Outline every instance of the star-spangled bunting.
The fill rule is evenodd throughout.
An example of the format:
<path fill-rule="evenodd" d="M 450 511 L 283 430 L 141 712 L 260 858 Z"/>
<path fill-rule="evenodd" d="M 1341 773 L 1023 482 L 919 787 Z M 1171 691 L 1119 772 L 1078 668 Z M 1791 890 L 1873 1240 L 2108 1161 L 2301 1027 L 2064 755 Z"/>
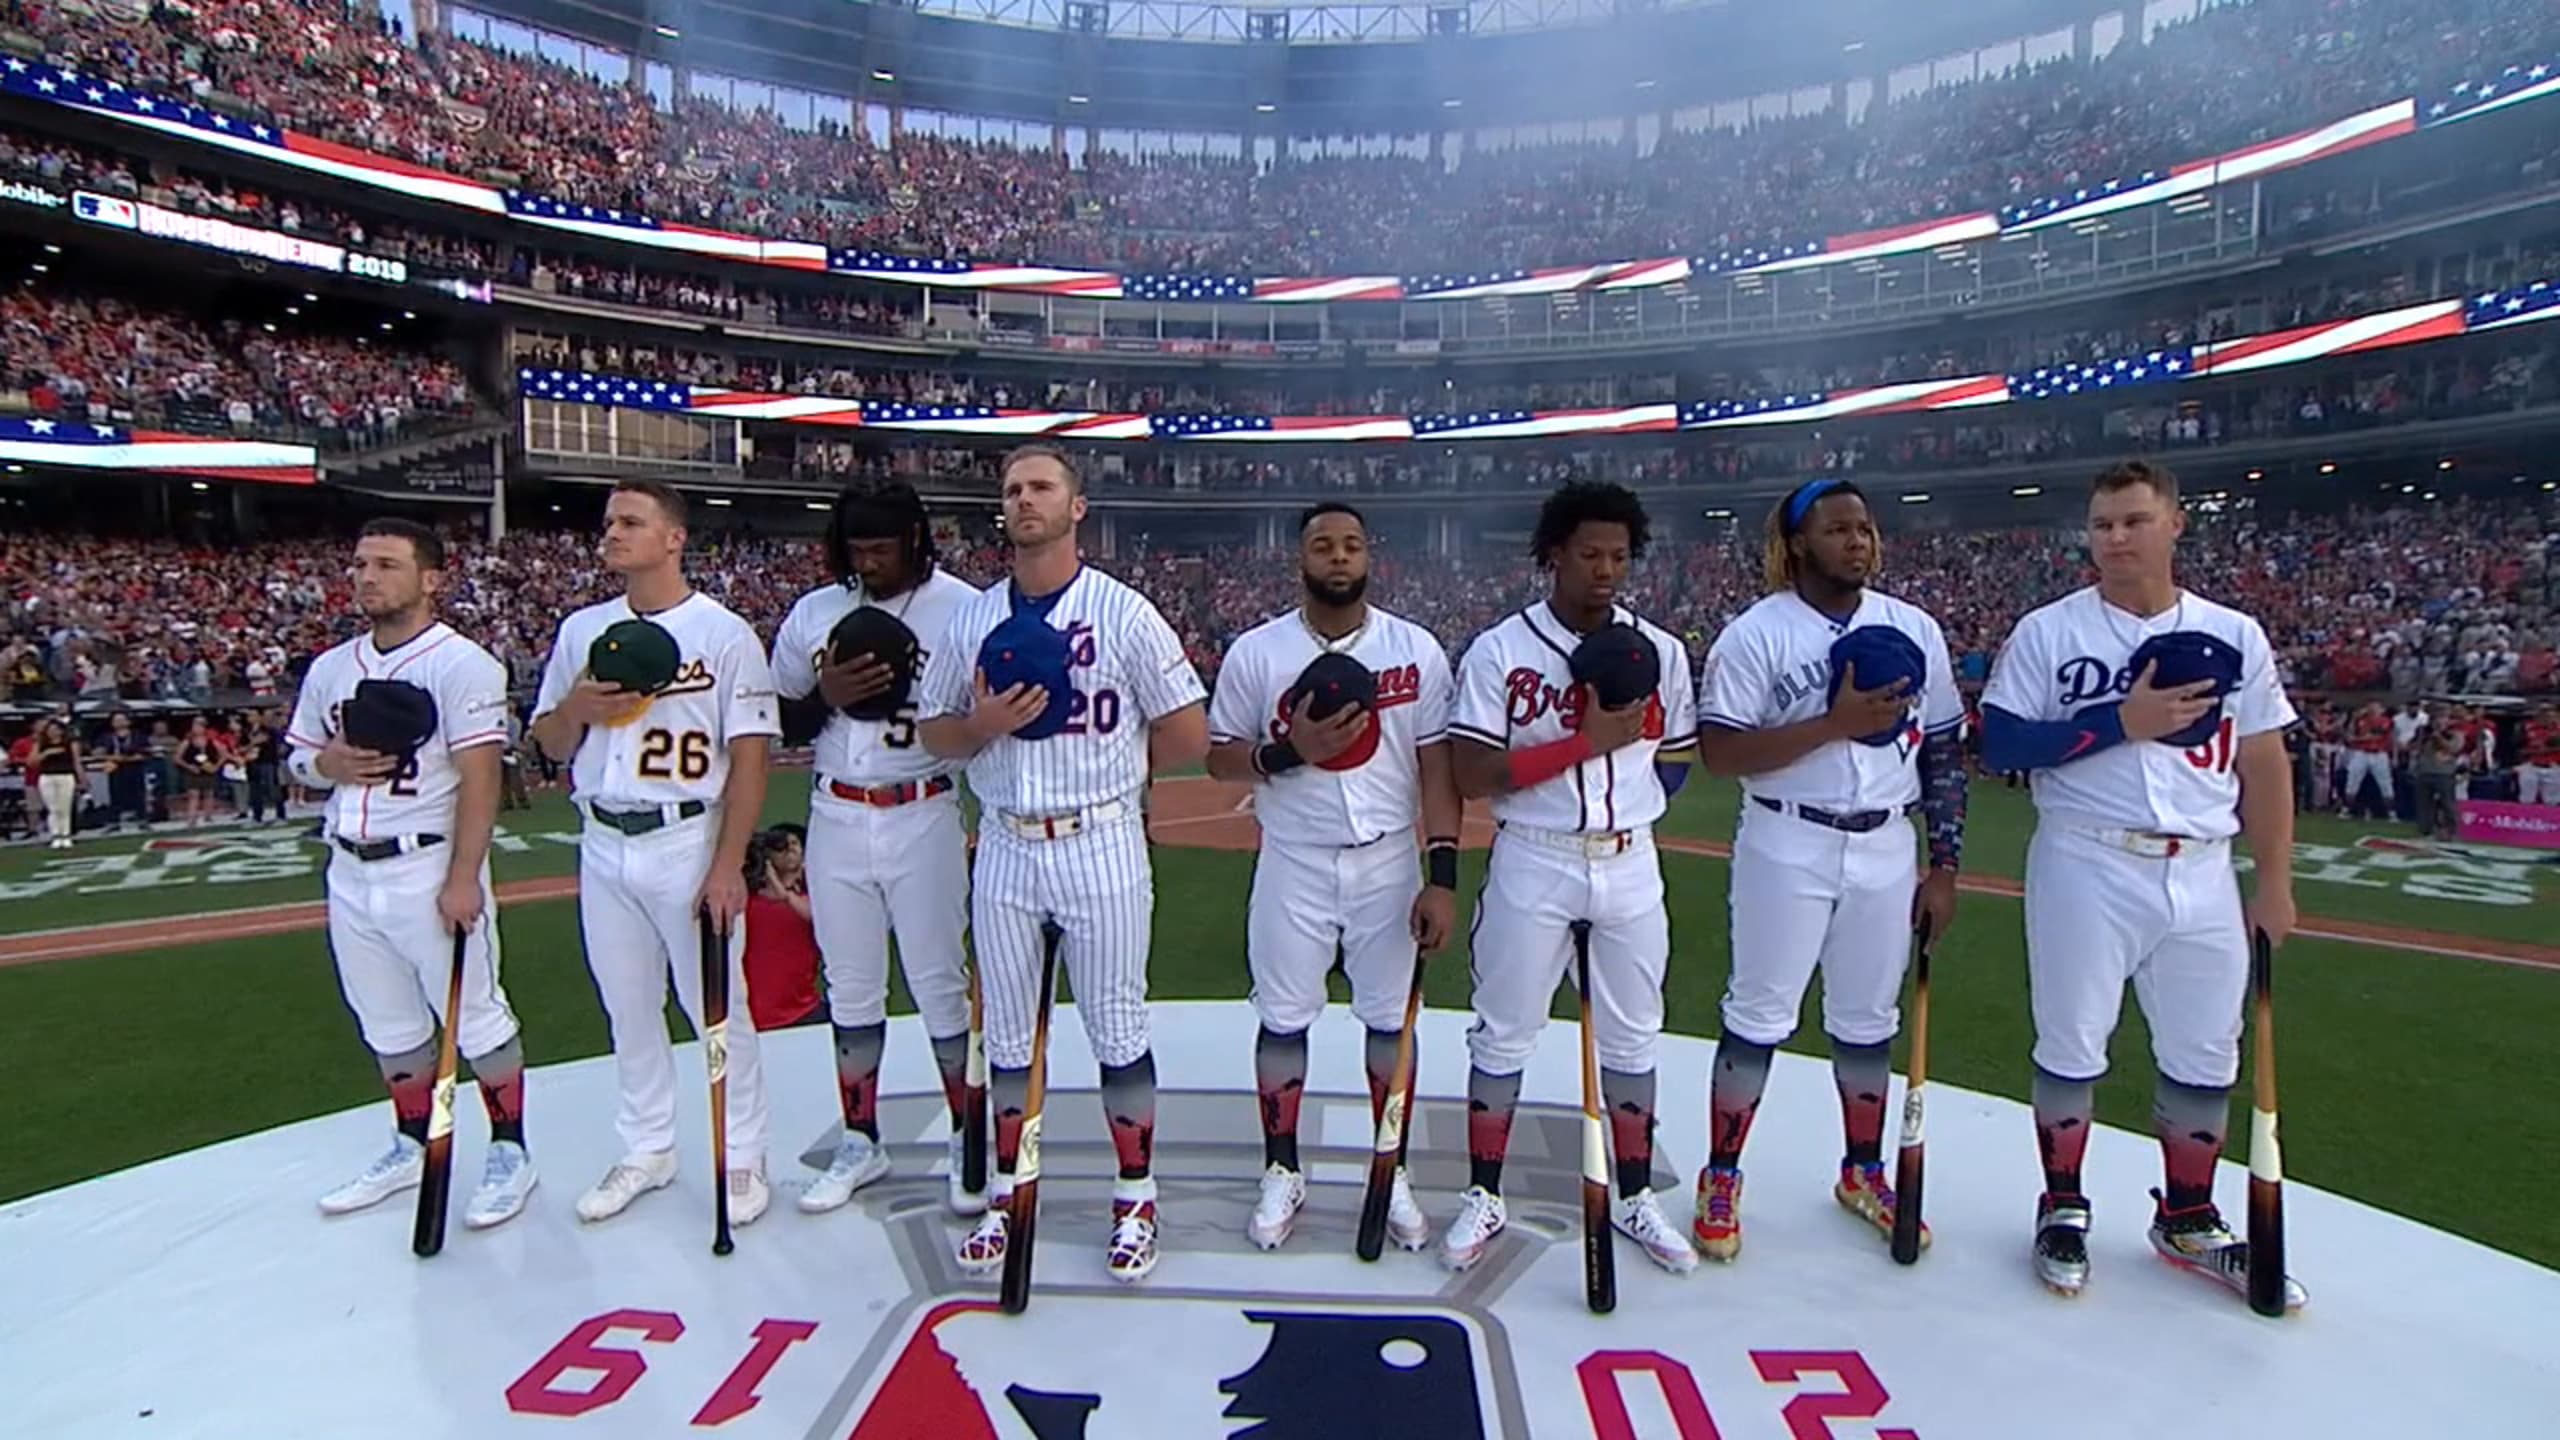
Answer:
<path fill-rule="evenodd" d="M 1274 417 L 1257 415 L 1184 414 L 1150 416 L 1150 429 L 1156 438 L 1175 439 L 1272 432 L 1274 428 Z"/>
<path fill-rule="evenodd" d="M 2465 305 L 2465 331 L 2479 331 L 2560 318 L 2560 286 L 2548 281 L 2538 281 L 2526 286 L 2480 294 L 2470 298 Z"/>
<path fill-rule="evenodd" d="M 2419 118 L 2429 125 L 2470 118 L 2546 96 L 2560 90 L 2560 63 L 2542 62 L 2507 65 L 2494 76 L 2467 79 L 2428 100 Z"/>
<path fill-rule="evenodd" d="M 511 190 L 504 193 L 505 206 L 510 214 L 528 218 L 586 222 L 649 231 L 661 228 L 657 221 L 639 212 L 570 202 Z"/>
<path fill-rule="evenodd" d="M 1410 418 L 1414 437 L 1445 436 L 1470 429 L 1527 424 L 1536 418 L 1535 412 L 1524 409 L 1498 409 L 1460 414 L 1417 415 Z"/>
<path fill-rule="evenodd" d="M 968 273 L 973 267 L 969 261 L 942 258 L 902 255 L 866 250 L 840 250 L 830 252 L 829 265 L 831 269 L 847 271 L 900 273 L 920 275 L 959 275 Z"/>
<path fill-rule="evenodd" d="M 1821 403 L 1829 397 L 1822 391 L 1776 397 L 1687 402 L 1680 405 L 1680 423 L 1685 427 L 1748 415 L 1762 415 Z"/>
<path fill-rule="evenodd" d="M 519 389 L 524 398 L 549 400 L 651 410 L 682 411 L 692 407 L 692 386 L 677 382 L 552 369 L 523 368 L 519 372 Z"/>
<path fill-rule="evenodd" d="M 1149 274 L 1141 273 L 1122 276 L 1123 297 L 1130 300 L 1164 302 L 1249 301 L 1257 296 L 1253 277 L 1180 273 Z"/>
<path fill-rule="evenodd" d="M 2129 179 L 2110 179 L 2095 187 L 2082 187 L 2067 195 L 2060 194 L 2044 197 L 2031 202 L 2003 207 L 1999 213 L 2003 225 L 2015 225 L 2042 218 L 2089 201 L 2111 197 L 2128 188 L 2149 185 L 2163 178 L 2162 171 L 2147 170 Z"/>
<path fill-rule="evenodd" d="M 316 482 L 316 452 L 309 446 L 264 441 L 203 437 L 46 417 L 0 418 L 0 459 L 13 463 L 205 476 L 272 483 L 310 485 Z"/>
<path fill-rule="evenodd" d="M 2072 362 L 2009 375 L 2010 394 L 2016 399 L 2041 399 L 2108 391 L 2132 386 L 2188 378 L 2194 371 L 2192 347 L 2178 347 L 2083 364 Z"/>

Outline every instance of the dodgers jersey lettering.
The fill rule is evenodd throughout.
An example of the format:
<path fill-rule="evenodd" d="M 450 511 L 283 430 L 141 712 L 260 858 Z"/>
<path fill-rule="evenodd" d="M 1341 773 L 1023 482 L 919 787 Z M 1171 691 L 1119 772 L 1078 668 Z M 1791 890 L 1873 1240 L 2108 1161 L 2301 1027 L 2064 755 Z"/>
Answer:
<path fill-rule="evenodd" d="M 1529 788 L 1495 796 L 1490 805 L 1496 821 L 1566 832 L 1608 833 L 1646 826 L 1659 819 L 1668 803 L 1652 764 L 1659 753 L 1685 750 L 1696 742 L 1695 693 L 1688 653 L 1681 641 L 1622 607 L 1613 607 L 1610 620 L 1637 626 L 1661 655 L 1661 678 L 1640 739 Z M 1546 601 L 1499 621 L 1471 643 L 1459 663 L 1450 732 L 1498 748 L 1525 748 L 1566 738 L 1579 731 L 1585 692 L 1571 677 L 1570 656 L 1581 637 L 1564 625 Z"/>
<path fill-rule="evenodd" d="M 2032 794 L 2040 814 L 2072 814 L 2101 824 L 2206 839 L 2230 837 L 2238 832 L 2236 757 L 2240 740 L 2290 725 L 2297 717 L 2277 678 L 2271 647 L 2258 621 L 2184 590 L 2172 607 L 2145 619 L 2107 604 L 2093 585 L 2022 616 L 1995 663 L 1981 702 L 2032 722 L 2068 719 L 2087 706 L 2121 698 L 2132 689 L 2131 655 L 2150 634 L 2181 630 L 2209 632 L 2238 648 L 2243 671 L 2238 689 L 2225 699 L 2220 731 L 2201 746 L 2183 750 L 2155 741 L 2128 741 L 2032 775 Z"/>
<path fill-rule="evenodd" d="M 1084 564 L 1066 586 L 1047 602 L 1047 622 L 1069 635 L 1071 708 L 1064 730 L 1042 741 L 1000 736 L 969 761 L 965 772 L 979 801 L 1002 812 L 1025 815 L 1061 814 L 1136 795 L 1149 777 L 1148 725 L 1205 698 L 1205 691 L 1170 626 L 1147 599 L 1113 577 Z M 987 636 L 1011 614 L 1017 599 L 1009 582 L 968 598 L 958 608 L 923 675 L 917 703 L 920 720 L 967 713 L 974 702 L 978 650 Z"/>
<path fill-rule="evenodd" d="M 535 708 L 537 716 L 555 709 L 584 674 L 587 656 L 595 639 L 617 621 L 645 617 L 668 631 L 678 645 L 677 678 L 632 722 L 589 727 L 574 754 L 571 773 L 577 799 L 614 808 L 648 807 L 686 800 L 718 801 L 730 766 L 727 744 L 738 737 L 780 734 L 772 675 L 761 642 L 743 619 L 698 591 L 670 608 L 639 617 L 625 596 L 586 607 L 564 618 L 547 664 Z"/>
<path fill-rule="evenodd" d="M 1327 846 L 1364 845 L 1394 831 L 1412 832 L 1419 818 L 1418 747 L 1445 741 L 1451 708 L 1452 673 L 1445 652 L 1430 631 L 1372 606 L 1364 626 L 1343 644 L 1321 642 L 1296 609 L 1266 621 L 1238 637 L 1226 652 L 1208 714 L 1212 743 L 1239 741 L 1258 745 L 1287 738 L 1286 691 L 1317 656 L 1335 648 L 1366 666 L 1377 679 L 1380 738 L 1377 753 L 1357 768 L 1336 772 L 1303 765 L 1258 787 L 1253 808 L 1265 836 L 1285 842 Z"/>
<path fill-rule="evenodd" d="M 339 644 L 315 659 L 301 688 L 286 738 L 293 748 L 317 753 L 339 732 L 341 713 L 363 679 L 401 680 L 429 691 L 437 707 L 437 731 L 398 775 L 375 785 L 340 784 L 331 790 L 326 809 L 328 833 L 354 840 L 377 840 L 416 834 L 452 835 L 459 776 L 451 757 L 456 752 L 506 740 L 507 676 L 504 667 L 484 649 L 438 621 L 390 652 L 379 650 L 370 634 Z"/>
<path fill-rule="evenodd" d="M 838 621 L 856 609 L 873 605 L 900 619 L 916 636 L 920 645 L 919 670 L 942 645 L 944 633 L 961 604 L 979 593 L 977 588 L 937 567 L 917 587 L 877 602 L 858 588 L 834 583 L 805 594 L 794 604 L 776 637 L 772 657 L 773 678 L 779 695 L 797 701 L 817 688 L 817 671 L 825 662 L 829 638 Z M 814 746 L 815 769 L 819 775 L 854 786 L 870 787 L 922 780 L 956 771 L 957 765 L 934 758 L 917 739 L 918 685 L 895 718 L 885 721 L 857 720 L 832 707 Z M 815 792 L 838 804 L 829 791 Z"/>
<path fill-rule="evenodd" d="M 1719 633 L 1704 663 L 1698 711 L 1700 724 L 1736 730 L 1770 730 L 1816 718 L 1830 709 L 1831 645 L 1849 629 L 1881 624 L 1899 630 L 1916 642 L 1926 662 L 1926 677 L 1906 709 L 1904 726 L 1891 745 L 1872 746 L 1847 739 L 1824 743 L 1780 769 L 1744 778 L 1743 789 L 1748 794 L 1845 813 L 1898 808 L 1920 799 L 1917 756 L 1923 737 L 1960 726 L 1965 713 L 1941 627 L 1927 612 L 1889 595 L 1862 590 L 1856 609 L 1842 621 L 1825 615 L 1791 589 L 1763 597 Z"/>

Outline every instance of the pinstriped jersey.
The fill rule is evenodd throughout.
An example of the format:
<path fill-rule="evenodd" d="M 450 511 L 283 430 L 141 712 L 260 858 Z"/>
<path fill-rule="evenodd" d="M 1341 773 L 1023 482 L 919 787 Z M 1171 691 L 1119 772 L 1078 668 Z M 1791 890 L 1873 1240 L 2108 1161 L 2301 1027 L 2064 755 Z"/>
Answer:
<path fill-rule="evenodd" d="M 1661 658 L 1661 678 L 1640 739 L 1528 788 L 1495 796 L 1490 805 L 1496 821 L 1565 832 L 1606 833 L 1650 825 L 1664 813 L 1668 800 L 1652 765 L 1657 755 L 1689 749 L 1696 741 L 1695 695 L 1688 653 L 1680 640 L 1622 607 L 1612 607 L 1611 621 L 1631 624 L 1653 642 Z M 1562 623 L 1549 602 L 1540 602 L 1499 622 L 1472 641 L 1460 662 L 1450 733 L 1500 749 L 1527 748 L 1563 739 L 1580 731 L 1585 692 L 1571 677 L 1570 656 L 1582 637 Z"/>
<path fill-rule="evenodd" d="M 1784 767 L 1744 779 L 1746 794 L 1844 812 L 1898 808 L 1919 800 L 1918 754 L 1923 737 L 1960 726 L 1965 715 L 1941 626 L 1923 609 L 1878 591 L 1862 590 L 1852 614 L 1835 621 L 1788 588 L 1754 603 L 1717 636 L 1703 665 L 1698 708 L 1700 724 L 1738 731 L 1781 728 L 1827 714 L 1831 701 L 1831 646 L 1848 629 L 1880 625 L 1899 629 L 1918 646 L 1926 666 L 1925 678 L 1911 691 L 1900 730 L 1892 743 L 1874 747 L 1849 738 L 1823 743 Z"/>
<path fill-rule="evenodd" d="M 974 702 L 978 652 L 985 638 L 1021 604 L 1047 607 L 1046 622 L 1068 634 L 1071 696 L 1068 720 L 1062 732 L 1039 741 L 1000 736 L 969 761 L 966 774 L 982 804 L 1016 815 L 1056 814 L 1137 796 L 1149 776 L 1149 725 L 1205 698 L 1204 689 L 1171 627 L 1148 600 L 1118 579 L 1085 564 L 1064 588 L 1045 601 L 1022 602 L 1010 583 L 993 587 L 961 603 L 924 673 L 919 696 L 918 716 L 925 720 L 969 712 Z"/>
<path fill-rule="evenodd" d="M 730 742 L 740 737 L 780 735 L 771 671 L 759 639 L 742 618 L 701 593 L 693 592 L 678 604 L 645 617 L 667 630 L 679 646 L 677 678 L 625 723 L 589 727 L 571 760 L 576 798 L 613 807 L 643 807 L 687 800 L 718 801 L 728 776 Z M 537 716 L 557 707 L 583 675 L 593 641 L 614 623 L 637 615 L 624 596 L 575 611 L 562 621 L 536 703 Z"/>
<path fill-rule="evenodd" d="M 771 660 L 776 689 L 782 697 L 798 700 L 816 689 L 830 636 L 840 619 L 857 609 L 873 605 L 900 619 L 918 638 L 920 669 L 943 644 L 943 636 L 960 605 L 979 593 L 976 587 L 936 567 L 918 586 L 884 600 L 874 600 L 859 588 L 834 583 L 808 593 L 795 603 L 776 636 Z M 814 746 L 816 771 L 827 778 L 865 787 L 916 781 L 958 770 L 956 763 L 934 758 L 917 739 L 919 685 L 911 685 L 908 703 L 889 721 L 859 720 L 832 708 Z"/>
<path fill-rule="evenodd" d="M 1444 648 L 1421 626 L 1372 606 L 1362 628 L 1340 649 L 1370 670 L 1377 680 L 1378 749 L 1371 759 L 1339 773 L 1307 764 L 1258 786 L 1254 809 L 1264 835 L 1287 842 L 1333 846 L 1365 844 L 1390 832 L 1413 830 L 1420 812 L 1418 747 L 1446 741 L 1453 679 Z M 1283 699 L 1301 672 L 1321 654 L 1338 647 L 1320 642 L 1298 610 L 1291 610 L 1238 636 L 1223 658 L 1208 716 L 1212 742 L 1247 741 L 1257 746 L 1286 737 L 1288 719 Z"/>
<path fill-rule="evenodd" d="M 452 756 L 463 750 L 506 741 L 507 677 L 504 666 L 480 646 L 438 621 L 388 653 L 377 647 L 370 633 L 337 645 L 315 659 L 300 690 L 286 739 L 293 748 L 317 754 L 339 731 L 342 711 L 364 679 L 401 680 L 421 687 L 435 699 L 438 728 L 407 766 L 389 780 L 373 785 L 340 784 L 331 790 L 326 809 L 328 833 L 354 840 L 379 840 L 420 833 L 452 837 L 459 778 Z"/>

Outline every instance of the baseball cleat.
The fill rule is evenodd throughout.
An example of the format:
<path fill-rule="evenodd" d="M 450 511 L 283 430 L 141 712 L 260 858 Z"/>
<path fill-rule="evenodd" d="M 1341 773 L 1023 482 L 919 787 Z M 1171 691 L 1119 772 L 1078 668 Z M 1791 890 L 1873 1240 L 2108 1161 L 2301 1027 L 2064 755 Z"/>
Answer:
<path fill-rule="evenodd" d="M 2085 1239 L 2092 1220 L 2088 1200 L 2078 1195 L 2063 1196 L 2047 1193 L 2039 1197 L 2035 1234 L 2031 1254 L 2037 1278 L 2050 1290 L 2059 1295 L 2076 1298 L 2086 1287 L 2090 1266 Z"/>
<path fill-rule="evenodd" d="M 964 1273 L 981 1276 L 993 1273 L 1004 1264 L 1009 1232 L 1009 1211 L 1002 1203 L 995 1203 L 982 1213 L 973 1229 L 963 1240 L 956 1253 L 956 1263 Z"/>
<path fill-rule="evenodd" d="M 1155 1200 L 1131 1201 L 1114 1199 L 1112 1210 L 1113 1224 L 1106 1257 L 1106 1268 L 1112 1278 L 1123 1283 L 1134 1283 L 1150 1273 L 1158 1260 L 1158 1214 Z"/>
<path fill-rule="evenodd" d="M 1486 1248 L 1507 1227 L 1507 1210 L 1502 1196 L 1480 1186 L 1471 1186 L 1460 1196 L 1460 1208 L 1445 1234 L 1442 1244 L 1442 1261 L 1452 1271 L 1465 1271 L 1480 1260 Z"/>
<path fill-rule="evenodd" d="M 1884 1166 L 1880 1163 L 1868 1164 L 1843 1164 L 1834 1192 L 1835 1198 L 1843 1209 L 1869 1222 L 1889 1239 L 1894 1232 L 1898 1197 L 1885 1176 Z M 1928 1247 L 1933 1237 L 1924 1221 L 1919 1228 L 1919 1243 L 1924 1250 Z"/>
<path fill-rule="evenodd" d="M 946 1204 L 952 1214 L 966 1218 L 984 1214 L 988 1207 L 988 1200 L 984 1191 L 970 1191 L 964 1187 L 964 1136 L 956 1129 L 949 1134 L 947 1146 Z"/>
<path fill-rule="evenodd" d="M 576 1212 L 582 1221 L 593 1223 L 617 1216 L 642 1194 L 668 1186 L 677 1174 L 677 1162 L 672 1151 L 631 1152 L 609 1169 L 607 1175 L 576 1201 Z"/>
<path fill-rule="evenodd" d="M 1306 1201 L 1306 1185 L 1299 1172 L 1275 1163 L 1267 1167 L 1262 1179 L 1257 1203 L 1246 1225 L 1247 1238 L 1262 1250 L 1276 1249 L 1290 1237 L 1297 1214 Z"/>
<path fill-rule="evenodd" d="M 1387 1236 L 1398 1248 L 1410 1252 L 1419 1252 L 1428 1246 L 1431 1236 L 1430 1225 L 1413 1192 L 1407 1170 L 1400 1166 L 1394 1172 L 1390 1195 L 1387 1223 Z"/>
<path fill-rule="evenodd" d="M 2209 1277 L 2242 1296 L 2248 1293 L 2248 1244 L 2229 1230 L 2213 1203 L 2174 1212 L 2167 1209 L 2159 1191 L 2154 1190 L 2155 1214 L 2149 1233 L 2156 1253 L 2174 1265 Z M 2285 1282 L 2286 1310 L 2299 1309 L 2307 1302 L 2307 1291 L 2288 1276 Z"/>
<path fill-rule="evenodd" d="M 1612 1227 L 1637 1243 L 1654 1263 L 1673 1274 L 1685 1274 L 1695 1269 L 1699 1258 L 1679 1228 L 1664 1215 L 1654 1193 L 1648 1189 L 1631 1196 L 1613 1197 L 1611 1205 Z"/>
<path fill-rule="evenodd" d="M 469 1228 L 486 1230 L 519 1215 L 538 1182 L 538 1175 L 523 1145 L 510 1141 L 496 1141 L 490 1147 L 485 1160 L 483 1177 L 466 1208 L 464 1219 Z"/>
<path fill-rule="evenodd" d="M 743 1227 L 750 1224 L 768 1210 L 770 1199 L 770 1188 L 759 1168 L 733 1168 L 728 1171 L 726 1178 L 729 1189 L 729 1217 L 733 1227 Z"/>
<path fill-rule="evenodd" d="M 1739 1169 L 1711 1166 L 1702 1170 L 1697 1183 L 1696 1210 L 1692 1233 L 1700 1254 L 1725 1263 L 1737 1258 L 1741 1244 L 1739 1208 L 1743 1177 Z"/>
<path fill-rule="evenodd" d="M 805 1187 L 796 1204 L 804 1213 L 824 1213 L 844 1206 L 856 1191 L 890 1174 L 891 1160 L 884 1146 L 857 1131 L 846 1133 L 825 1172 Z"/>
<path fill-rule="evenodd" d="M 340 1215 L 364 1209 L 422 1183 L 424 1152 L 420 1143 L 406 1134 L 397 1134 L 392 1148 L 373 1162 L 361 1174 L 322 1196 L 318 1203 L 323 1214 Z"/>

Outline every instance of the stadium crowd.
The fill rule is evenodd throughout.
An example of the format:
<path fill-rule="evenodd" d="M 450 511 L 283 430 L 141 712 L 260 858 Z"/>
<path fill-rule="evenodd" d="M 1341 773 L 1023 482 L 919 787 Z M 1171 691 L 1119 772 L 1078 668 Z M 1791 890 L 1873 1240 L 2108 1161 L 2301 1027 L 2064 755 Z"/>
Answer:
<path fill-rule="evenodd" d="M 2087 64 L 2061 60 L 1870 104 L 1855 125 L 1834 109 L 1731 131 L 1666 129 L 1649 153 L 1609 143 L 1476 150 L 1448 160 L 1390 157 L 1285 160 L 1263 168 L 1238 158 L 1088 156 L 907 132 L 881 145 L 862 127 L 801 130 L 692 97 L 663 113 L 637 88 L 442 35 L 402 36 L 338 0 L 222 0 L 106 5 L 0 0 L 0 22 L 36 37 L 53 59 L 162 93 L 234 97 L 282 124 L 347 144 L 564 198 L 732 229 L 911 252 L 1150 269 L 1416 272 L 1700 252 L 1788 242 L 2019 202 L 2245 145 L 2408 94 L 2430 95 L 2549 53 L 2560 22 L 2537 0 L 2276 0 L 2212 7 Z"/>

